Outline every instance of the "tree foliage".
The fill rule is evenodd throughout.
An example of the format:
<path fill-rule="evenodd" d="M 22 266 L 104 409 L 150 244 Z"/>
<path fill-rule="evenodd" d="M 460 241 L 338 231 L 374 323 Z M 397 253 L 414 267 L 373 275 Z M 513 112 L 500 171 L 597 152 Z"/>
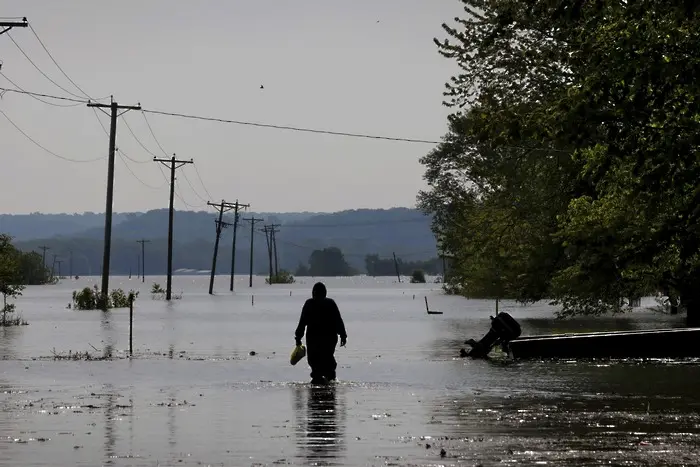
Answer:
<path fill-rule="evenodd" d="M 341 250 L 335 246 L 313 251 L 310 256 L 308 262 L 308 269 L 301 265 L 296 274 L 300 276 L 323 277 L 329 277 L 348 276 L 355 275 L 356 271 L 348 264 Z"/>
<path fill-rule="evenodd" d="M 467 15 L 444 27 L 448 39 L 436 42 L 441 54 L 456 61 L 461 70 L 446 86 L 446 104 L 455 110 L 444 142 L 423 159 L 430 189 L 418 195 L 421 209 L 435 214 L 433 228 L 453 261 L 452 282 L 468 294 L 517 298 L 524 301 L 549 297 L 562 306 L 562 314 L 615 312 L 622 310 L 621 297 L 635 297 L 658 290 L 678 297 L 688 312 L 689 324 L 700 317 L 700 222 L 700 202 L 698 144 L 700 140 L 700 83 L 694 78 L 700 74 L 700 6 L 694 2 L 549 1 L 515 2 L 508 0 L 462 0 Z"/>

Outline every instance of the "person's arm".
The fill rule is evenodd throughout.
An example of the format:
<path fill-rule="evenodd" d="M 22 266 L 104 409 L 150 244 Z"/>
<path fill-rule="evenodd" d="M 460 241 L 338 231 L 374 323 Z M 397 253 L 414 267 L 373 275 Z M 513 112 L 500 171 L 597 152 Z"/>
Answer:
<path fill-rule="evenodd" d="M 301 340 L 303 337 L 305 332 L 305 328 L 307 323 L 308 305 L 308 299 L 304 304 L 300 317 L 298 325 L 295 331 L 295 340 L 297 345 L 301 345 Z"/>
<path fill-rule="evenodd" d="M 338 307 L 335 301 L 332 298 L 331 300 L 333 311 L 334 316 L 335 314 L 335 325 L 337 334 L 341 337 L 341 346 L 344 346 L 347 340 L 347 335 L 345 325 Z"/>

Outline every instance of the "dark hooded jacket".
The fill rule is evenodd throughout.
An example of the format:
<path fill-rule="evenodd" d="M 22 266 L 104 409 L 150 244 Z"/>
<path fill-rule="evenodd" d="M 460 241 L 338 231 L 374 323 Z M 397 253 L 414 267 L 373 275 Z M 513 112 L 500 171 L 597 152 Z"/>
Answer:
<path fill-rule="evenodd" d="M 312 298 L 308 299 L 303 306 L 299 322 L 295 334 L 296 340 L 301 340 L 305 333 L 306 328 L 307 345 L 311 343 L 328 344 L 336 344 L 339 335 L 343 340 L 347 338 L 345 327 L 338 307 L 334 300 L 326 297 L 327 293 L 324 284 L 320 283 L 315 284 L 312 290 Z"/>

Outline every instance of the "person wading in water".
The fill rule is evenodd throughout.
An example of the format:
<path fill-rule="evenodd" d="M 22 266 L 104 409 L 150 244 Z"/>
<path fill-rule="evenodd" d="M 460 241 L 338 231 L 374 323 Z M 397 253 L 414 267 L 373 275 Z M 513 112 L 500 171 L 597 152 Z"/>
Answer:
<path fill-rule="evenodd" d="M 337 363 L 334 356 L 339 335 L 341 347 L 346 345 L 347 337 L 345 326 L 338 307 L 334 300 L 327 297 L 327 291 L 324 283 L 318 282 L 312 287 L 312 298 L 306 300 L 303 306 L 298 325 L 295 332 L 295 340 L 297 345 L 301 345 L 306 329 L 306 345 L 308 362 L 311 368 L 312 384 L 323 384 L 336 379 L 336 373 Z"/>

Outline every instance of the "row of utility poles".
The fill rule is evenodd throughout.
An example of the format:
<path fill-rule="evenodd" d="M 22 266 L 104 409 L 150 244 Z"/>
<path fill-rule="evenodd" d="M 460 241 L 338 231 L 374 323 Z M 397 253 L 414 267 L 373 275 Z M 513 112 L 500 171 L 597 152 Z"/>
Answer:
<path fill-rule="evenodd" d="M 109 114 L 110 120 L 106 196 L 102 271 L 101 294 L 107 297 L 109 290 L 109 277 L 111 253 L 115 157 L 118 117 L 131 110 L 141 110 L 141 105 L 120 105 L 110 97 L 110 104 L 105 104 L 88 101 L 87 106 Z M 207 203 L 219 210 L 219 216 L 216 222 L 216 236 L 209 289 L 209 293 L 213 294 L 213 285 L 219 241 L 222 229 L 233 225 L 233 244 L 231 264 L 230 291 L 234 290 L 234 278 L 237 228 L 240 220 L 240 210 L 247 209 L 250 205 L 237 202 L 231 204 L 222 199 L 221 203 Z M 165 165 L 170 171 L 170 184 L 166 297 L 166 301 L 172 298 L 172 264 L 173 240 L 175 177 L 176 170 L 187 164 L 193 164 L 194 160 L 178 160 L 174 153 L 171 159 L 161 159 L 154 157 L 153 161 Z M 266 233 L 270 263 L 270 282 L 272 282 L 272 259 L 274 250 L 275 266 L 275 274 L 278 274 L 275 232 L 279 231 L 273 223 L 262 230 Z M 264 220 L 253 217 L 245 220 L 251 222 L 251 248 L 249 284 L 252 288 L 253 250 L 255 224 Z M 0 21 L 0 35 L 15 27 L 28 27 L 27 18 L 20 21 Z M 143 239 L 138 241 L 141 245 L 141 254 L 139 258 L 141 265 L 139 273 L 145 283 L 145 246 L 150 240 Z M 234 220 L 232 224 L 223 221 L 223 212 L 234 210 Z M 55 254 L 51 274 L 58 263 L 59 275 L 62 261 Z M 42 245 L 42 261 L 46 268 L 46 251 L 51 248 Z M 73 263 L 71 250 L 70 259 L 70 273 L 72 278 Z"/>

